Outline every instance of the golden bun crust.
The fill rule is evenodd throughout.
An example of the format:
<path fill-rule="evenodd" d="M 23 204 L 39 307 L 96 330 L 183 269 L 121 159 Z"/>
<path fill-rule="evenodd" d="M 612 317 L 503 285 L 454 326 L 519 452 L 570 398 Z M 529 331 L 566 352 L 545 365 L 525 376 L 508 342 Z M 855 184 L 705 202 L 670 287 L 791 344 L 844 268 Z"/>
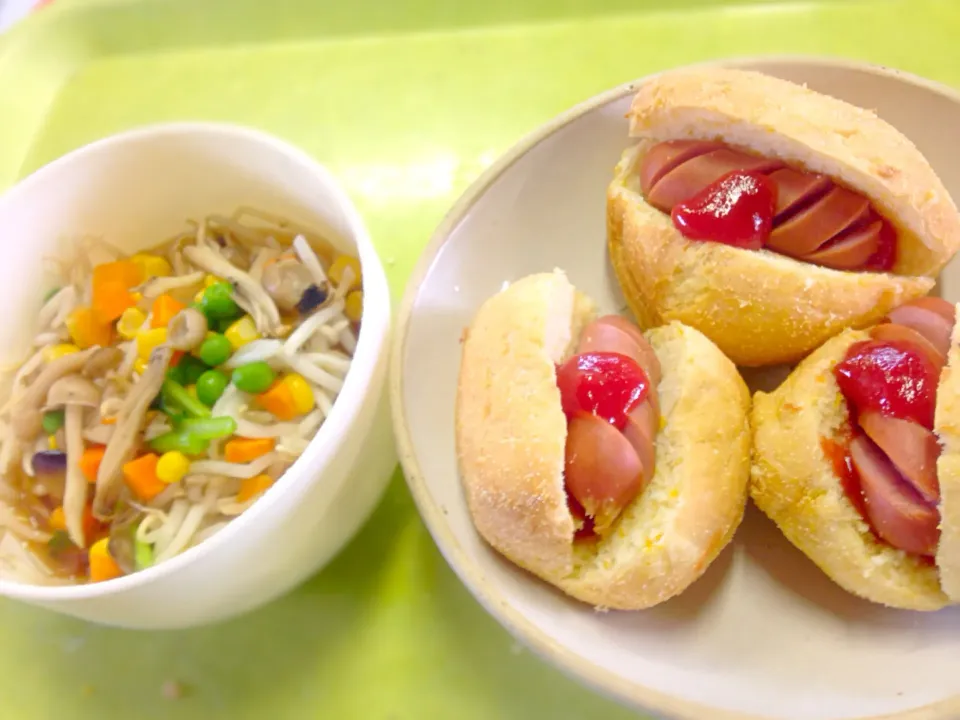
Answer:
<path fill-rule="evenodd" d="M 954 325 L 947 366 L 942 373 L 938 389 L 934 429 L 939 438 L 942 450 L 937 466 L 937 472 L 941 495 L 939 510 L 941 518 L 941 536 L 936 558 L 942 588 L 953 602 L 960 602 L 960 322 Z M 957 317 L 960 318 L 960 305 L 957 305 Z"/>
<path fill-rule="evenodd" d="M 829 176 L 872 199 L 875 208 L 894 223 L 901 232 L 896 274 L 934 276 L 960 247 L 960 221 L 955 204 L 930 164 L 909 139 L 874 113 L 785 80 L 751 71 L 722 68 L 702 68 L 665 73 L 640 87 L 629 112 L 631 137 L 653 140 L 686 138 L 717 139 Z"/>
<path fill-rule="evenodd" d="M 731 539 L 743 516 L 749 472 L 749 392 L 733 364 L 701 333 L 675 322 L 646 334 L 662 365 L 662 378 L 658 388 L 662 412 L 661 429 L 656 440 L 657 468 L 649 486 L 623 513 L 612 535 L 593 546 L 573 542 L 574 526 L 566 506 L 563 474 L 566 427 L 553 365 L 572 352 L 584 326 L 594 315 L 591 303 L 576 292 L 563 273 L 558 271 L 526 277 L 486 301 L 478 312 L 464 340 L 456 406 L 456 440 L 460 472 L 471 516 L 480 535 L 505 557 L 577 599 L 601 608 L 638 609 L 653 606 L 683 591 L 701 575 Z"/>
<path fill-rule="evenodd" d="M 795 362 L 843 329 L 873 325 L 894 307 L 928 293 L 934 285 L 932 278 L 838 271 L 798 261 L 766 250 L 749 251 L 718 243 L 689 241 L 676 230 L 669 216 L 647 204 L 640 193 L 637 164 L 652 141 L 644 141 L 624 154 L 608 191 L 608 248 L 613 268 L 632 313 L 644 328 L 676 320 L 704 332 L 734 363 L 746 367 Z"/>
<path fill-rule="evenodd" d="M 753 461 L 749 494 L 757 506 L 776 523 L 788 540 L 808 556 L 823 571 L 845 590 L 871 601 L 898 608 L 929 611 L 944 607 L 950 602 L 940 587 L 937 569 L 930 564 L 876 540 L 869 527 L 844 492 L 832 464 L 821 446 L 821 439 L 841 441 L 849 422 L 849 410 L 831 371 L 853 343 L 868 337 L 863 331 L 848 330 L 830 340 L 799 364 L 785 382 L 771 394 L 756 393 L 750 418 L 753 431 Z"/>

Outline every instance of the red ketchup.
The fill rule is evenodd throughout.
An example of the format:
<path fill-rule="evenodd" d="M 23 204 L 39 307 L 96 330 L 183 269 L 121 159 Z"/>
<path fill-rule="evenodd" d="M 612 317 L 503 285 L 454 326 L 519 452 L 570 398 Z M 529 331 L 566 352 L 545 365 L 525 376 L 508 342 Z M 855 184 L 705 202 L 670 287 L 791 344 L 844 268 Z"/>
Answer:
<path fill-rule="evenodd" d="M 892 270 L 896 262 L 897 248 L 897 236 L 896 231 L 889 221 L 883 220 L 878 241 L 878 248 L 864 266 L 864 270 L 879 272 L 888 272 Z"/>
<path fill-rule="evenodd" d="M 772 231 L 777 195 L 776 185 L 770 178 L 759 172 L 732 171 L 709 185 L 692 197 L 674 206 L 671 215 L 674 225 L 688 239 L 702 241 L 712 241 L 752 250 L 759 250 L 764 246 Z"/>
<path fill-rule="evenodd" d="M 939 373 L 930 360 L 908 344 L 885 341 L 866 340 L 851 346 L 845 359 L 835 367 L 834 372 L 841 391 L 858 413 L 874 409 L 884 415 L 906 420 L 912 420 L 929 429 L 933 427 L 934 415 Z"/>
<path fill-rule="evenodd" d="M 586 412 L 600 417 L 621 430 L 625 427 L 628 413 L 644 400 L 649 390 L 649 381 L 643 370 L 634 359 L 621 354 L 608 352 L 596 352 L 573 356 L 557 368 L 557 383 L 560 390 L 562 406 L 568 421 L 579 412 Z"/>
<path fill-rule="evenodd" d="M 568 421 L 578 413 L 590 413 L 605 420 L 620 430 L 626 426 L 628 414 L 646 398 L 650 384 L 645 372 L 633 358 L 618 353 L 596 352 L 573 356 L 557 368 L 557 384 L 561 394 L 562 407 Z M 593 518 L 589 517 L 578 501 L 568 492 L 567 497 L 568 507 L 577 525 L 574 538 L 580 541 L 597 539 Z"/>

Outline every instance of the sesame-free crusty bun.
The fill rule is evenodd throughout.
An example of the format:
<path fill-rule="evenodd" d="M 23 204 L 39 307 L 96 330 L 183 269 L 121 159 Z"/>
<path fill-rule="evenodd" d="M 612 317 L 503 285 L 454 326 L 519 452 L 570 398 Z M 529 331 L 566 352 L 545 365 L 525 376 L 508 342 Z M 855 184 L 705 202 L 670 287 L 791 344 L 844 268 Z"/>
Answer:
<path fill-rule="evenodd" d="M 936 610 L 960 599 L 960 519 L 957 515 L 957 496 L 960 492 L 960 424 L 956 421 L 960 391 L 960 348 L 960 334 L 955 326 L 947 366 L 940 375 L 934 431 L 944 449 L 937 462 L 940 496 L 941 535 L 934 564 L 914 554 L 907 553 L 879 540 L 848 496 L 825 448 L 836 442 L 840 447 L 850 442 L 850 410 L 832 371 L 852 345 L 869 337 L 865 331 L 846 330 L 807 357 L 775 392 L 755 394 L 751 418 L 754 448 L 750 494 L 755 504 L 776 523 L 787 538 L 843 589 L 866 599 L 892 607 L 916 610 Z"/>
<path fill-rule="evenodd" d="M 732 363 L 702 334 L 677 322 L 645 333 L 663 372 L 658 387 L 661 422 L 655 437 L 656 469 L 642 493 L 625 508 L 610 532 L 597 542 L 574 542 L 575 523 L 568 506 L 564 475 L 567 426 L 554 368 L 575 350 L 580 334 L 596 314 L 592 302 L 576 290 L 561 271 L 527 276 L 485 301 L 465 335 L 456 402 L 456 442 L 460 472 L 469 509 L 480 536 L 505 557 L 573 597 L 595 606 L 618 609 L 639 609 L 653 606 L 683 591 L 701 575 L 731 539 L 743 516 L 749 472 L 748 390 Z"/>
<path fill-rule="evenodd" d="M 749 71 L 703 68 L 665 73 L 641 86 L 630 108 L 630 133 L 639 142 L 624 152 L 608 190 L 608 243 L 613 265 L 632 312 L 645 327 L 676 319 L 702 331 L 739 365 L 754 366 L 796 361 L 845 328 L 870 326 L 893 307 L 930 292 L 933 278 L 960 247 L 960 217 L 950 196 L 925 158 L 905 136 L 871 112 L 780 79 Z M 644 193 L 641 177 L 645 157 L 662 141 L 718 142 L 732 150 L 763 158 L 801 173 L 823 175 L 834 186 L 859 194 L 870 202 L 872 218 L 885 219 L 896 234 L 896 259 L 889 273 L 835 268 L 828 260 L 768 249 L 750 250 L 714 242 L 690 241 L 678 232 L 669 215 Z M 857 225 L 851 222 L 846 235 L 840 230 L 821 250 L 849 237 Z M 800 202 L 782 217 L 798 217 L 806 205 Z M 812 188 L 808 200 L 829 204 Z"/>

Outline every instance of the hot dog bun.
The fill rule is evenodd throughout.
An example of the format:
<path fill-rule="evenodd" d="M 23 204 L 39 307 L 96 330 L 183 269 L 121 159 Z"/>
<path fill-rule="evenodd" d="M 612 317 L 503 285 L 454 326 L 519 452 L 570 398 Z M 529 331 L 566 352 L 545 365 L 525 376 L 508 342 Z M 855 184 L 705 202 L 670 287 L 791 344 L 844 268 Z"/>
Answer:
<path fill-rule="evenodd" d="M 794 84 L 754 72 L 719 68 L 678 71 L 662 75 L 640 87 L 629 112 L 631 135 L 640 141 L 623 155 L 608 190 L 608 244 L 614 268 L 632 312 L 644 328 L 677 319 L 702 331 L 739 365 L 754 366 L 796 361 L 845 328 L 871 326 L 893 307 L 929 292 L 935 275 L 960 247 L 960 220 L 955 205 L 928 162 L 905 136 L 873 113 Z M 689 241 L 676 230 L 669 216 L 647 204 L 641 194 L 638 167 L 646 152 L 659 141 L 677 139 L 715 140 L 788 163 L 793 167 L 826 175 L 869 198 L 874 208 L 890 221 L 899 233 L 897 261 L 891 273 L 851 272 L 820 267 L 765 250 L 746 250 L 718 243 Z"/>
<path fill-rule="evenodd" d="M 567 427 L 556 382 L 555 366 L 574 350 L 582 329 L 596 315 L 592 302 L 575 290 L 562 271 L 527 276 L 484 302 L 464 338 L 456 405 L 456 442 L 461 476 L 471 516 L 482 538 L 508 559 L 581 601 L 597 606 L 618 609 L 638 609 L 653 606 L 683 591 L 704 572 L 731 538 L 743 516 L 749 470 L 748 390 L 732 363 L 701 333 L 675 322 L 647 333 L 663 371 L 658 387 L 662 419 L 656 441 L 656 470 L 649 485 L 621 516 L 614 531 L 594 547 L 573 542 L 574 524 L 567 503 L 563 476 Z"/>
<path fill-rule="evenodd" d="M 843 359 L 850 346 L 869 337 L 865 331 L 847 330 L 829 341 L 799 364 L 785 382 L 771 394 L 756 393 L 751 416 L 754 441 L 750 494 L 755 504 L 779 526 L 784 535 L 838 584 L 850 592 L 874 602 L 905 609 L 935 610 L 960 600 L 960 517 L 957 510 L 960 494 L 960 402 L 960 332 L 955 325 L 947 365 L 940 378 L 934 430 L 944 448 L 937 463 L 940 494 L 941 535 L 935 565 L 878 541 L 844 492 L 832 464 L 822 448 L 821 439 L 842 440 L 843 430 L 849 426 L 849 408 L 834 377 L 833 367 Z"/>

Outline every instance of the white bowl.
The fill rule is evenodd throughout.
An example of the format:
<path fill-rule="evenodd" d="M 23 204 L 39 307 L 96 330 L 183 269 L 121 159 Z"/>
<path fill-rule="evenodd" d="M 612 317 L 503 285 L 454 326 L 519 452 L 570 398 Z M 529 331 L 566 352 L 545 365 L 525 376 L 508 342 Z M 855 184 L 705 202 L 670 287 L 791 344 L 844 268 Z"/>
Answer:
<path fill-rule="evenodd" d="M 0 244 L 5 252 L 0 271 L 0 363 L 21 361 L 29 346 L 43 290 L 41 260 L 79 235 L 93 235 L 132 252 L 155 244 L 183 229 L 186 220 L 215 212 L 230 213 L 240 205 L 254 206 L 332 233 L 337 243 L 359 255 L 364 287 L 363 322 L 353 363 L 333 410 L 303 454 L 262 498 L 215 536 L 176 557 L 135 574 L 104 583 L 69 587 L 38 587 L 0 580 L 0 594 L 95 622 L 131 628 L 177 628 L 225 619 L 256 607 L 292 588 L 329 560 L 359 528 L 381 496 L 396 464 L 385 385 L 391 312 L 386 276 L 360 217 L 330 173 L 301 151 L 261 132 L 222 124 L 179 123 L 146 127 L 116 135 L 78 149 L 31 174 L 0 198 Z"/>
<path fill-rule="evenodd" d="M 507 562 L 487 546 L 473 529 L 458 479 L 454 443 L 454 401 L 462 331 L 482 302 L 509 282 L 527 274 L 561 267 L 608 312 L 624 309 L 605 250 L 605 190 L 621 151 L 628 144 L 625 114 L 636 86 L 634 82 L 594 98 L 556 118 L 515 146 L 466 192 L 442 223 L 416 270 L 401 307 L 391 362 L 391 395 L 401 461 L 420 512 L 446 559 L 485 608 L 516 636 L 573 676 L 632 706 L 679 718 L 748 718 L 835 719 L 874 716 L 952 720 L 960 717 L 960 610 L 925 614 L 888 610 L 846 594 L 784 540 L 776 528 L 752 508 L 732 545 L 685 594 L 652 610 L 634 613 L 598 612 L 565 597 Z M 946 129 L 960 126 L 960 98 L 949 90 L 905 74 L 855 63 L 773 57 L 727 63 L 756 68 L 869 107 L 902 129 L 926 153 L 955 197 L 960 197 L 960 146 Z M 960 267 L 955 263 L 944 273 L 943 292 L 950 300 L 960 301 Z"/>

